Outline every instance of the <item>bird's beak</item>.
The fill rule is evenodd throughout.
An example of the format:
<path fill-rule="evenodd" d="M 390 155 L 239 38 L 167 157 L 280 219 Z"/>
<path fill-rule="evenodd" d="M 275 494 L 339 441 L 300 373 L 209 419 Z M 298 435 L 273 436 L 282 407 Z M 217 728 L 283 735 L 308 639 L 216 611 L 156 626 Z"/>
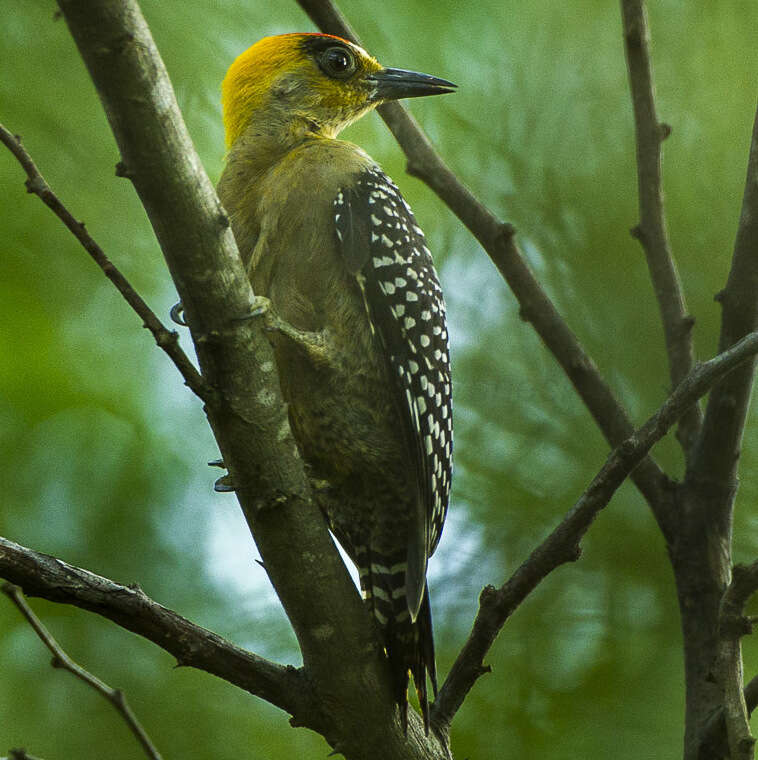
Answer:
<path fill-rule="evenodd" d="M 366 79 L 376 87 L 371 100 L 378 101 L 394 100 L 414 97 L 450 93 L 456 89 L 456 85 L 446 80 L 422 73 L 399 69 L 387 68 L 370 74 Z"/>

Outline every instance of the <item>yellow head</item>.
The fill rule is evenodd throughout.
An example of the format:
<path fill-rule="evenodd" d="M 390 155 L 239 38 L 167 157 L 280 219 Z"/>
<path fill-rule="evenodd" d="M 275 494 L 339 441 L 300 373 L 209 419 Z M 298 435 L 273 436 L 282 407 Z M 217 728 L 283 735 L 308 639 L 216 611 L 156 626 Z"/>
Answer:
<path fill-rule="evenodd" d="M 238 57 L 230 67 L 222 85 L 222 105 L 227 147 L 231 146 L 249 125 L 264 114 L 273 118 L 273 124 L 298 119 L 309 125 L 312 131 L 333 137 L 343 128 L 383 101 L 394 99 L 449 92 L 456 86 L 451 83 L 428 75 L 396 69 L 386 69 L 360 47 L 338 37 L 321 34 L 286 34 L 262 39 Z"/>

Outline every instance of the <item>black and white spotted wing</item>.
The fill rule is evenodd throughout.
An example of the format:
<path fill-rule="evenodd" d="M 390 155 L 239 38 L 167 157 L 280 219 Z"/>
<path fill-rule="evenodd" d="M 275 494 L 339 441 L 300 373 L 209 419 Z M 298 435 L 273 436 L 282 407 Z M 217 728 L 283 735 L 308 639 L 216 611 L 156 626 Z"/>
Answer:
<path fill-rule="evenodd" d="M 417 611 L 423 595 L 426 562 L 437 547 L 447 510 L 452 470 L 452 416 L 449 353 L 444 300 L 432 258 L 424 237 L 409 207 L 392 181 L 376 166 L 362 172 L 353 186 L 340 191 L 334 202 L 336 232 L 347 266 L 356 276 L 361 287 L 372 327 L 381 339 L 394 378 L 399 408 L 403 416 L 410 450 L 414 456 L 418 476 L 419 512 L 414 536 L 410 536 L 407 580 L 409 609 Z"/>

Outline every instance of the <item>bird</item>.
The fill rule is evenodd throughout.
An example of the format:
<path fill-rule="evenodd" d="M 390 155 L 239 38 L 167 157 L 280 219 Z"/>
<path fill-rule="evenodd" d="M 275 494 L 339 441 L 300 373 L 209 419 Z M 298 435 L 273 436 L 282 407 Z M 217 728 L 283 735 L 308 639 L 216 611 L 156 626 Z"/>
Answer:
<path fill-rule="evenodd" d="M 222 107 L 227 153 L 218 188 L 256 297 L 257 313 L 264 313 L 291 428 L 330 529 L 357 568 L 361 592 L 377 623 L 389 665 L 391 686 L 403 730 L 407 732 L 407 693 L 409 674 L 413 677 L 427 735 L 430 723 L 427 676 L 437 697 L 437 681 L 426 565 L 438 545 L 448 507 L 452 473 L 452 399 L 448 334 L 442 289 L 424 234 L 398 188 L 363 149 L 337 137 L 340 131 L 380 104 L 392 100 L 453 92 L 456 86 L 445 79 L 413 71 L 384 67 L 361 47 L 337 36 L 315 33 L 296 33 L 266 37 L 235 58 L 222 82 Z"/>

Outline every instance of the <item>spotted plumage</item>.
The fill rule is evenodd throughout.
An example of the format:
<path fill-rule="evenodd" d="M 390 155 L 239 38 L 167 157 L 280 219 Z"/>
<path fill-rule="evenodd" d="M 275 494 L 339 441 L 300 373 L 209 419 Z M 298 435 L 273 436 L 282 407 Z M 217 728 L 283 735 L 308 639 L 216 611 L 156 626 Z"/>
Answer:
<path fill-rule="evenodd" d="M 341 188 L 334 201 L 335 233 L 349 270 L 353 272 L 360 287 L 369 324 L 381 344 L 394 388 L 393 400 L 401 418 L 407 450 L 413 461 L 415 494 L 411 500 L 406 545 L 382 564 L 372 558 L 371 547 L 360 547 L 357 555 L 364 594 L 370 601 L 379 624 L 393 636 L 401 635 L 413 653 L 409 660 L 427 724 L 425 669 L 429 671 L 436 695 L 432 630 L 426 575 L 427 561 L 437 547 L 447 512 L 452 472 L 453 429 L 449 347 L 444 300 L 432 257 L 411 210 L 393 182 L 376 165 L 363 170 L 349 187 Z"/>
<path fill-rule="evenodd" d="M 394 183 L 378 167 L 374 166 L 361 173 L 351 188 L 340 190 L 334 202 L 336 233 L 348 264 L 360 283 L 370 323 L 379 335 L 391 366 L 420 481 L 419 487 L 423 505 L 424 557 L 419 559 L 425 575 L 427 559 L 436 549 L 447 512 L 452 472 L 453 427 L 449 348 L 445 306 L 439 281 L 425 238 L 410 208 Z M 414 618 L 424 586 L 408 601 Z"/>

